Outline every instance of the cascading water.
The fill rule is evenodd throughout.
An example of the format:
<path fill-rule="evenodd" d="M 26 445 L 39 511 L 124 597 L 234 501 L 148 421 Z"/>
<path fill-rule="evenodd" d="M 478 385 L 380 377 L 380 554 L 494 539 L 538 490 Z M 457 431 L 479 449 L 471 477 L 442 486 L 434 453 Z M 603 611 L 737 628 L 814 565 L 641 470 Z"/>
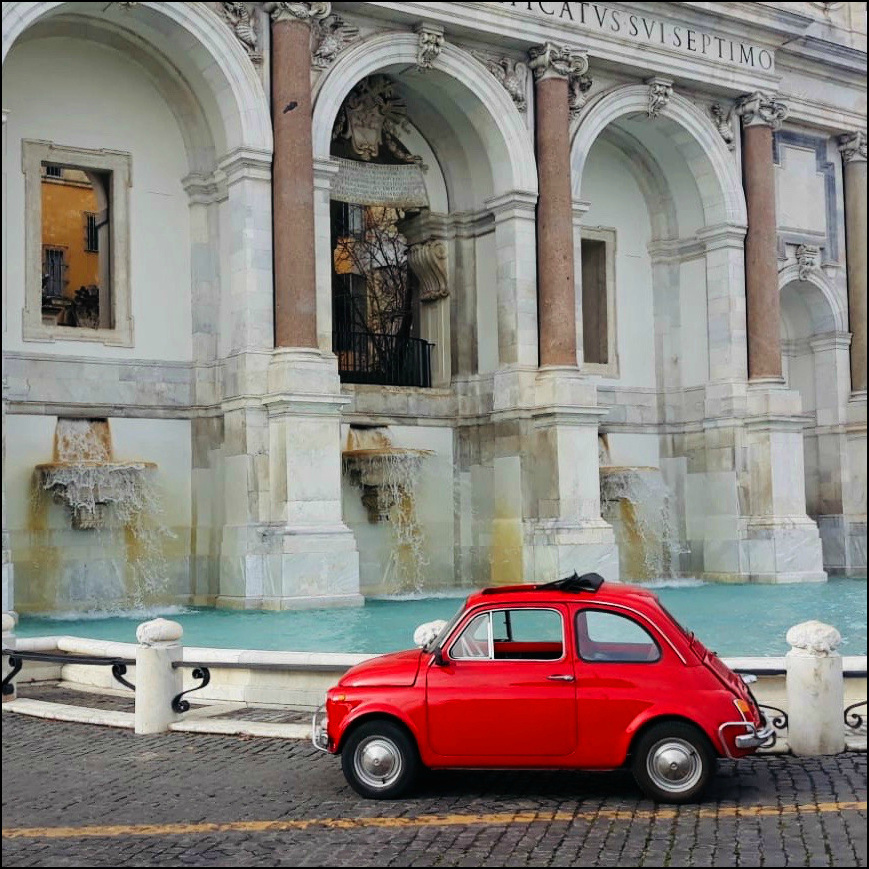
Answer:
<path fill-rule="evenodd" d="M 602 517 L 613 526 L 619 548 L 620 572 L 623 580 L 646 580 L 672 577 L 678 574 L 681 554 L 684 550 L 680 543 L 672 502 L 672 493 L 662 478 L 659 469 L 650 467 L 610 467 L 600 467 L 601 509 Z"/>
<path fill-rule="evenodd" d="M 43 540 L 35 547 L 43 588 L 37 604 L 49 609 L 68 606 L 107 609 L 139 608 L 157 599 L 166 589 L 168 573 L 163 546 L 170 532 L 158 521 L 162 506 L 154 481 L 156 465 L 148 462 L 113 462 L 111 436 L 107 420 L 57 419 L 53 461 L 35 467 L 32 513 L 32 531 Z M 48 494 L 55 503 L 68 507 L 72 531 L 96 533 L 62 541 L 63 531 L 47 527 Z"/>
<path fill-rule="evenodd" d="M 388 521 L 392 532 L 392 547 L 383 582 L 384 588 L 393 592 L 422 591 L 426 563 L 424 534 L 418 519 L 416 500 L 422 462 L 428 451 L 399 448 L 393 445 L 384 427 L 369 428 L 351 427 L 348 436 L 347 447 L 342 453 L 343 470 L 353 485 L 361 489 L 361 500 L 367 511 L 370 523 Z"/>

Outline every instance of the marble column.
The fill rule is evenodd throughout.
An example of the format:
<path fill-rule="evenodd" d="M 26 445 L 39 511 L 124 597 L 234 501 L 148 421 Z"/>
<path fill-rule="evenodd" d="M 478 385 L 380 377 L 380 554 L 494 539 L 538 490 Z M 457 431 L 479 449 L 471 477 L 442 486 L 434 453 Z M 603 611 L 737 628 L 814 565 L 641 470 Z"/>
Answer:
<path fill-rule="evenodd" d="M 865 130 L 841 136 L 840 147 L 843 163 L 847 251 L 847 271 L 850 330 L 852 334 L 851 351 L 851 388 L 853 392 L 866 391 L 867 387 L 867 146 Z"/>
<path fill-rule="evenodd" d="M 749 378 L 781 378 L 780 305 L 778 281 L 776 203 L 772 140 L 772 134 L 787 114 L 786 106 L 767 94 L 757 92 L 742 99 L 737 109 L 743 120 L 743 171 L 748 220 L 745 250 Z"/>
<path fill-rule="evenodd" d="M 273 189 L 275 345 L 279 347 L 317 347 L 317 316 L 314 212 L 314 173 L 313 169 L 310 28 L 311 20 L 326 18 L 331 12 L 331 3 L 272 2 L 265 5 L 272 18 L 272 72 L 271 81 L 274 142 Z"/>
<path fill-rule="evenodd" d="M 539 359 L 541 365 L 577 365 L 577 352 L 575 321 L 574 256 L 570 147 L 569 78 L 587 70 L 588 62 L 584 56 L 572 54 L 569 49 L 547 43 L 529 50 L 530 64 L 535 80 L 536 148 L 539 184 L 537 216 Z"/>

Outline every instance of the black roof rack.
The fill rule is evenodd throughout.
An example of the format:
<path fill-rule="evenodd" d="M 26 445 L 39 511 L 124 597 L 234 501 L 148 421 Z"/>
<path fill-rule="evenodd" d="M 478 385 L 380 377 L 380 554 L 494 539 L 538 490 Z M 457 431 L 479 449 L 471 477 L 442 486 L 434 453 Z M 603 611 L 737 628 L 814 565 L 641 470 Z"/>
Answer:
<path fill-rule="evenodd" d="M 571 576 L 552 582 L 541 584 L 529 585 L 499 586 L 483 589 L 482 594 L 492 594 L 519 591 L 528 591 L 549 590 L 570 593 L 597 592 L 604 582 L 603 577 L 596 573 L 588 573 L 580 576 L 575 571 Z"/>

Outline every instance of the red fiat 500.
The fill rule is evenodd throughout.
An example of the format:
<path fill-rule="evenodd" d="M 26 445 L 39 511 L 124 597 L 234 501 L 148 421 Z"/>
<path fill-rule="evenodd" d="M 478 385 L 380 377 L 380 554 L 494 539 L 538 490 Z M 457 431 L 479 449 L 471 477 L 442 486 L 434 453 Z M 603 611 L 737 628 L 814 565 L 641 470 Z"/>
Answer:
<path fill-rule="evenodd" d="M 314 714 L 314 745 L 341 757 L 344 774 L 352 787 L 365 797 L 396 798 L 411 786 L 420 768 L 559 768 L 607 770 L 629 765 L 640 788 L 656 801 L 679 803 L 694 800 L 709 782 L 718 756 L 737 758 L 750 754 L 774 738 L 745 682 L 674 620 L 650 591 L 624 584 L 605 584 L 597 574 L 575 576 L 554 583 L 493 588 L 471 595 L 456 616 L 424 647 L 380 656 L 353 667 L 327 694 L 326 704 Z"/>

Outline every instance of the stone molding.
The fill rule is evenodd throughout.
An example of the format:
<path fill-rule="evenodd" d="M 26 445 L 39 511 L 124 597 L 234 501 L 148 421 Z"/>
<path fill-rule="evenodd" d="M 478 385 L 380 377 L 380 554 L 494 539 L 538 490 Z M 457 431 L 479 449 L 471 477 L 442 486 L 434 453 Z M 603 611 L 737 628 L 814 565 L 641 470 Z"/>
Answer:
<path fill-rule="evenodd" d="M 313 22 L 312 29 L 312 38 L 315 44 L 312 48 L 312 65 L 315 69 L 322 70 L 327 69 L 344 49 L 359 38 L 360 32 L 358 28 L 346 22 L 339 15 L 331 15 L 324 19 L 318 19 Z"/>
<path fill-rule="evenodd" d="M 440 25 L 433 24 L 428 22 L 420 22 L 415 25 L 414 30 L 418 38 L 417 69 L 421 71 L 431 69 L 443 50 L 444 42 L 444 28 Z"/>
<path fill-rule="evenodd" d="M 669 103 L 673 93 L 673 80 L 665 77 L 656 76 L 645 80 L 649 88 L 647 114 L 650 119 L 656 118 L 664 108 Z"/>
<path fill-rule="evenodd" d="M 828 333 L 812 336 L 808 342 L 810 348 L 814 353 L 832 350 L 846 352 L 850 349 L 852 337 L 850 332 L 841 332 L 835 331 Z"/>
<path fill-rule="evenodd" d="M 588 71 L 589 65 L 587 52 L 574 50 L 565 46 L 557 46 L 549 41 L 541 45 L 533 46 L 528 50 L 529 66 L 533 73 L 535 81 L 541 81 L 550 78 L 563 78 L 580 77 Z"/>
<path fill-rule="evenodd" d="M 862 130 L 845 134 L 839 137 L 839 149 L 841 153 L 843 163 L 858 162 L 867 162 L 867 142 L 866 131 Z"/>
<path fill-rule="evenodd" d="M 447 246 L 443 240 L 435 238 L 413 244 L 407 250 L 408 265 L 420 281 L 420 302 L 425 303 L 431 303 L 449 297 L 450 293 L 448 283 L 448 251 Z"/>
<path fill-rule="evenodd" d="M 316 20 L 327 18 L 331 13 L 331 2 L 265 2 L 264 10 L 269 13 L 273 22 L 292 21 L 301 21 L 311 23 Z"/>
<path fill-rule="evenodd" d="M 788 114 L 788 108 L 786 104 L 776 99 L 775 95 L 762 91 L 757 91 L 749 95 L 743 96 L 736 105 L 736 113 L 742 118 L 743 127 L 747 128 L 753 126 L 764 125 L 770 127 L 773 131 L 778 130 Z"/>

